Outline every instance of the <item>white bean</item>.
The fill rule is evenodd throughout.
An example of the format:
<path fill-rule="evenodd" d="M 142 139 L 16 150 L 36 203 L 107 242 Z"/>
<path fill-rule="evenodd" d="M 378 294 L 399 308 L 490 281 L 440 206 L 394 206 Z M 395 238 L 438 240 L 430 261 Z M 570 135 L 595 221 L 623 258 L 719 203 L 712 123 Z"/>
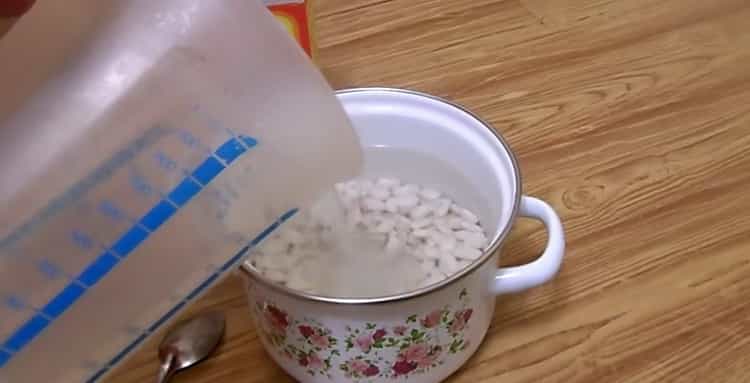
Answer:
<path fill-rule="evenodd" d="M 443 256 L 442 252 L 438 249 L 430 246 L 428 246 L 423 249 L 422 253 L 424 258 L 428 259 L 437 260 L 441 260 Z"/>
<path fill-rule="evenodd" d="M 419 195 L 423 198 L 427 200 L 434 200 L 440 197 L 441 193 L 433 189 L 427 188 L 423 188 L 419 193 Z"/>
<path fill-rule="evenodd" d="M 396 198 L 390 198 L 385 201 L 385 210 L 392 213 L 397 213 L 399 210 L 399 206 L 398 202 Z"/>
<path fill-rule="evenodd" d="M 424 205 L 420 205 L 410 210 L 409 215 L 412 219 L 416 220 L 427 217 L 432 211 L 432 207 L 431 209 L 429 206 Z"/>
<path fill-rule="evenodd" d="M 422 238 L 416 237 L 413 235 L 409 235 L 407 238 L 406 242 L 408 245 L 415 246 L 422 243 Z"/>
<path fill-rule="evenodd" d="M 373 211 L 381 211 L 385 210 L 385 204 L 383 201 L 373 198 L 364 198 L 362 201 L 362 206 L 366 209 L 364 210 Z"/>
<path fill-rule="evenodd" d="M 427 218 L 421 218 L 423 219 L 416 220 L 411 223 L 411 227 L 414 229 L 422 229 L 427 227 L 433 224 L 433 220 L 431 220 Z"/>
<path fill-rule="evenodd" d="M 350 182 L 342 184 L 345 186 L 342 189 L 341 193 L 351 198 L 357 198 L 361 196 L 362 194 L 360 185 L 355 182 Z"/>
<path fill-rule="evenodd" d="M 442 233 L 445 234 L 453 235 L 453 231 L 443 219 L 437 219 L 434 224 L 437 230 Z"/>
<path fill-rule="evenodd" d="M 403 211 L 408 211 L 416 207 L 419 203 L 419 199 L 415 195 L 411 194 L 406 194 L 402 195 L 395 196 L 395 201 L 399 208 Z"/>
<path fill-rule="evenodd" d="M 390 218 L 385 217 L 381 219 L 379 223 L 375 226 L 374 231 L 380 233 L 388 233 L 392 231 L 393 230 L 395 226 L 395 222 L 394 220 Z"/>
<path fill-rule="evenodd" d="M 423 239 L 428 238 L 432 236 L 432 232 L 431 230 L 423 229 L 417 229 L 419 230 L 415 230 L 412 232 L 412 236 Z"/>
<path fill-rule="evenodd" d="M 363 179 L 354 184 L 358 184 L 360 190 L 362 191 L 366 191 L 370 189 L 374 186 L 374 182 L 373 181 L 368 179 Z"/>
<path fill-rule="evenodd" d="M 416 196 L 420 189 L 418 185 L 412 184 L 408 184 L 404 185 L 394 189 L 394 194 L 397 196 L 409 195 Z"/>
<path fill-rule="evenodd" d="M 410 220 L 406 217 L 401 215 L 397 215 L 395 218 L 396 228 L 397 230 L 404 231 L 409 229 L 412 228 L 412 221 Z"/>
<path fill-rule="evenodd" d="M 456 247 L 456 243 L 457 243 L 456 239 L 452 236 L 441 236 L 441 237 L 437 242 L 440 249 L 444 251 L 449 253 L 453 251 Z"/>
<path fill-rule="evenodd" d="M 455 204 L 451 206 L 451 210 L 463 219 L 468 222 L 473 223 L 477 223 L 479 220 L 477 216 L 470 211 Z"/>
<path fill-rule="evenodd" d="M 445 254 L 440 258 L 438 266 L 441 272 L 447 275 L 450 275 L 454 273 L 459 270 L 459 265 L 455 258 L 452 256 Z"/>
<path fill-rule="evenodd" d="M 435 207 L 436 205 L 435 211 L 436 215 L 442 217 L 447 215 L 450 210 L 450 206 L 453 205 L 451 201 L 447 199 L 439 199 L 434 201 Z"/>
<path fill-rule="evenodd" d="M 463 230 L 455 232 L 455 236 L 469 246 L 476 248 L 483 248 L 486 244 L 486 239 L 483 233 L 479 232 L 475 232 Z"/>
<path fill-rule="evenodd" d="M 461 224 L 461 228 L 469 231 L 476 232 L 483 232 L 482 228 L 478 225 L 474 223 L 470 223 L 466 221 L 462 221 Z"/>
<path fill-rule="evenodd" d="M 461 223 L 463 222 L 459 217 L 453 216 L 447 216 L 444 221 L 446 226 L 447 227 L 454 230 L 459 229 L 461 229 Z"/>
<path fill-rule="evenodd" d="M 483 253 L 479 249 L 463 246 L 459 246 L 461 247 L 456 248 L 453 253 L 457 258 L 465 260 L 469 260 L 469 261 L 477 259 L 481 257 Z"/>
<path fill-rule="evenodd" d="M 391 193 L 387 188 L 379 187 L 374 187 L 368 191 L 368 195 L 375 199 L 384 200 L 388 199 L 391 195 Z"/>
<path fill-rule="evenodd" d="M 376 180 L 376 185 L 386 188 L 390 190 L 401 185 L 401 183 L 398 179 L 392 178 L 387 178 L 383 177 L 385 178 L 380 178 Z"/>

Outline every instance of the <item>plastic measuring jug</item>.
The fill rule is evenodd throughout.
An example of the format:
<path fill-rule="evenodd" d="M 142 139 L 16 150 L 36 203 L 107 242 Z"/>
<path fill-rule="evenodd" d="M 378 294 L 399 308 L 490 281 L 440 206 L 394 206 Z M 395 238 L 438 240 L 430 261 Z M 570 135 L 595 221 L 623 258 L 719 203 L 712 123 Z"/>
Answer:
<path fill-rule="evenodd" d="M 0 382 L 62 382 L 95 381 L 195 297 L 235 266 L 245 252 L 333 182 L 356 175 L 361 162 L 358 139 L 326 82 L 283 28 L 260 3 L 253 0 L 134 0 L 128 1 L 69 0 L 40 2 L 0 41 L 0 190 Z"/>

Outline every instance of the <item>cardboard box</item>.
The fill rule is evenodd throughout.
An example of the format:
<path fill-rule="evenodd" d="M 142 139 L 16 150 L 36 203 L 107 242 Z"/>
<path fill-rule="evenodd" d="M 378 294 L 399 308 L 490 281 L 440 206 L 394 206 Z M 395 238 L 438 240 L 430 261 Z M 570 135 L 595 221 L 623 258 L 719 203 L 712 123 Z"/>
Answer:
<path fill-rule="evenodd" d="M 314 56 L 315 48 L 313 33 L 310 21 L 310 6 L 311 0 L 263 0 L 268 8 L 274 15 L 285 27 L 289 32 L 293 36 L 308 55 Z"/>

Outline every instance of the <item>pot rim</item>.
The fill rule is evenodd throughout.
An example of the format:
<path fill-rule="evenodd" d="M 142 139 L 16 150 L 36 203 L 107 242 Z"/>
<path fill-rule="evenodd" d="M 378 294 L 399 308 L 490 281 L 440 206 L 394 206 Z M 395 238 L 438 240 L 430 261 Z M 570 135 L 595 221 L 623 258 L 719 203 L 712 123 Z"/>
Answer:
<path fill-rule="evenodd" d="M 474 119 L 492 133 L 497 143 L 509 156 L 516 183 L 514 192 L 515 196 L 510 214 L 502 229 L 496 232 L 482 256 L 475 260 L 467 267 L 435 284 L 402 293 L 376 297 L 356 298 L 347 298 L 324 296 L 291 289 L 285 286 L 279 285 L 264 277 L 245 261 L 239 268 L 250 279 L 285 295 L 307 301 L 347 305 L 358 305 L 391 303 L 419 297 L 451 286 L 468 276 L 488 262 L 504 241 L 517 217 L 522 194 L 520 169 L 513 151 L 501 135 L 486 121 L 460 104 L 432 95 L 418 91 L 406 89 L 389 87 L 357 87 L 337 90 L 336 95 L 377 92 L 399 93 L 431 99 L 452 107 Z"/>

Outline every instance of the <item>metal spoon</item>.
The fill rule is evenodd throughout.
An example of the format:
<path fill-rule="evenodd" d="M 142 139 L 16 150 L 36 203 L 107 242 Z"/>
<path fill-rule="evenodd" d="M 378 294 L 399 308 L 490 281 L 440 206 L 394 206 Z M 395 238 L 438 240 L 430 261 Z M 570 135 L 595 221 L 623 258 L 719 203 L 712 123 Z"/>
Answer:
<path fill-rule="evenodd" d="M 177 371 L 191 366 L 203 360 L 214 351 L 219 344 L 223 336 L 225 328 L 225 319 L 223 314 L 218 312 L 210 312 L 180 323 L 172 328 L 162 341 L 158 350 L 158 354 L 161 364 L 156 383 L 166 383 Z"/>

